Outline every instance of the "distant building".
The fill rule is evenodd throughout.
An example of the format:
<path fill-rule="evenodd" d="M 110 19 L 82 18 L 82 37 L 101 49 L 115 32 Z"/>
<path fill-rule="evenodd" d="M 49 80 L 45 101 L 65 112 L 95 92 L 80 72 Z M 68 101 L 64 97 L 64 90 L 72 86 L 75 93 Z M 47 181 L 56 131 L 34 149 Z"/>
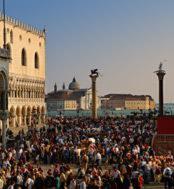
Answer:
<path fill-rule="evenodd" d="M 72 81 L 69 85 L 68 89 L 65 88 L 65 84 L 63 84 L 62 89 L 63 90 L 57 90 L 57 86 L 55 83 L 54 88 L 55 89 L 51 92 L 47 94 L 46 99 L 47 108 L 48 112 L 54 111 L 69 110 L 87 110 L 91 109 L 92 101 L 92 93 L 91 88 L 80 89 L 80 84 L 76 81 L 75 76 Z M 99 107 L 99 98 L 97 98 L 97 107 Z"/>
<path fill-rule="evenodd" d="M 151 96 L 149 95 L 141 95 L 123 94 L 108 94 L 101 98 L 101 108 L 108 109 L 123 109 L 136 110 L 140 109 L 145 110 L 154 109 L 155 107 L 155 103 Z"/>

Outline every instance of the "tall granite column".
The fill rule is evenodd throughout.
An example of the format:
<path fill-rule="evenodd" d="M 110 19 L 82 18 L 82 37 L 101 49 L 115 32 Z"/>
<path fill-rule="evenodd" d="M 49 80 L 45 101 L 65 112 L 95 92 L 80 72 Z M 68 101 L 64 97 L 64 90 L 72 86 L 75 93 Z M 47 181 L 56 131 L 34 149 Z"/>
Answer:
<path fill-rule="evenodd" d="M 92 118 L 95 119 L 97 118 L 97 110 L 96 97 L 97 99 L 96 94 L 96 80 L 98 77 L 98 73 L 96 68 L 95 70 L 91 70 L 91 74 L 90 75 L 92 82 Z"/>
<path fill-rule="evenodd" d="M 156 72 L 157 75 L 159 80 L 159 115 L 162 116 L 163 116 L 164 112 L 164 102 L 163 98 L 164 100 L 163 91 L 163 80 L 166 73 L 163 69 L 162 71 L 162 62 L 159 67 L 159 70 L 157 71 Z"/>

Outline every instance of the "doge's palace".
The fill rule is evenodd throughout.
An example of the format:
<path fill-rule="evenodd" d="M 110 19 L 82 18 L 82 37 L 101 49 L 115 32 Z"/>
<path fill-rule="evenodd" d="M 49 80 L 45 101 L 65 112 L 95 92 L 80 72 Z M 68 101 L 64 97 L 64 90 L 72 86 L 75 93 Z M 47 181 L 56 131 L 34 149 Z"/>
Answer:
<path fill-rule="evenodd" d="M 6 16 L 6 33 L 7 49 L 9 49 L 11 57 L 11 60 L 9 64 L 9 72 L 8 95 L 9 123 L 9 127 L 29 126 L 35 124 L 39 124 L 45 121 L 45 61 L 45 49 L 46 37 L 45 30 L 41 31 L 33 27 L 23 23 L 13 18 Z M 3 47 L 3 16 L 0 12 L 0 46 Z"/>

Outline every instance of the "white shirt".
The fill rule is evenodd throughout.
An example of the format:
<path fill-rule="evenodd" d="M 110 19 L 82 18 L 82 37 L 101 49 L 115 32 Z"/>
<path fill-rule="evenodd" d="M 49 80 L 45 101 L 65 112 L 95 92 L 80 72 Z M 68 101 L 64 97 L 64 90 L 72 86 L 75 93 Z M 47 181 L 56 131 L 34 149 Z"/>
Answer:
<path fill-rule="evenodd" d="M 77 184 L 76 186 L 76 180 L 74 179 L 72 180 L 71 181 L 69 187 L 69 189 L 76 189 Z"/>
<path fill-rule="evenodd" d="M 7 189 L 14 189 L 14 185 L 10 185 Z"/>
<path fill-rule="evenodd" d="M 99 160 L 101 160 L 101 154 L 98 152 L 96 155 L 96 159 Z"/>
<path fill-rule="evenodd" d="M 21 175 L 17 175 L 17 184 L 22 184 L 23 180 L 22 176 Z"/>
<path fill-rule="evenodd" d="M 80 184 L 80 189 L 86 189 L 86 184 L 83 180 Z"/>
<path fill-rule="evenodd" d="M 28 178 L 25 184 L 25 186 L 29 186 L 28 187 L 27 189 L 32 189 L 32 187 L 34 183 L 34 181 L 30 178 Z"/>

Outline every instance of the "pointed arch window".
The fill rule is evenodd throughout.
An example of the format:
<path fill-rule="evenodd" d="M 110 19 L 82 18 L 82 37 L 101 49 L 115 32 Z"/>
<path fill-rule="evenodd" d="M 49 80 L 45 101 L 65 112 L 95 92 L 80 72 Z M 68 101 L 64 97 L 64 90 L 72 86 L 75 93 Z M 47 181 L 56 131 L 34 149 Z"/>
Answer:
<path fill-rule="evenodd" d="M 13 31 L 11 29 L 10 34 L 10 42 L 13 43 Z"/>
<path fill-rule="evenodd" d="M 11 50 L 11 45 L 8 43 L 6 47 L 9 52 L 11 58 L 12 53 Z"/>
<path fill-rule="evenodd" d="M 26 50 L 23 48 L 21 54 L 21 64 L 22 66 L 26 66 L 27 64 Z"/>
<path fill-rule="evenodd" d="M 37 51 L 34 56 L 34 65 L 36 69 L 39 69 L 39 57 Z"/>

